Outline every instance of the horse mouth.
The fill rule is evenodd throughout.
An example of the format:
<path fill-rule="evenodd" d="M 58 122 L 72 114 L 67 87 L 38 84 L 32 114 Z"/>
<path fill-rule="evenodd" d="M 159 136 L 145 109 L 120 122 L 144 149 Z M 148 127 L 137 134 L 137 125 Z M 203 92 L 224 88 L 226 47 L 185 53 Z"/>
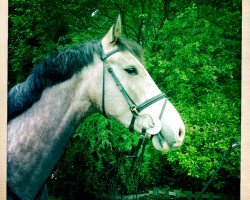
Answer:
<path fill-rule="evenodd" d="M 167 142 L 164 140 L 161 132 L 159 132 L 159 133 L 153 136 L 152 141 L 153 145 L 157 150 L 161 150 L 166 151 L 170 149 L 170 148 Z"/>
<path fill-rule="evenodd" d="M 173 150 L 178 148 L 178 145 L 177 145 L 173 143 L 168 143 L 164 138 L 164 137 L 160 131 L 159 133 L 153 136 L 152 141 L 154 147 L 158 150 L 164 151 Z"/>

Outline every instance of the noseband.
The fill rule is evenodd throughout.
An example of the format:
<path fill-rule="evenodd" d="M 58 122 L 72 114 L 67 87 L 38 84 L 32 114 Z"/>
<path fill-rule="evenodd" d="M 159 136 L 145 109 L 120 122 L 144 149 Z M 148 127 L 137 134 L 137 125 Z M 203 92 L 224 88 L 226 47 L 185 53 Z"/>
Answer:
<path fill-rule="evenodd" d="M 147 100 L 138 105 L 135 104 L 135 103 L 126 91 L 125 89 L 115 74 L 112 68 L 107 59 L 109 57 L 118 52 L 120 52 L 118 48 L 109 52 L 105 54 L 105 53 L 103 48 L 101 44 L 102 54 L 101 59 L 103 62 L 103 75 L 102 96 L 102 106 L 103 114 L 106 118 L 108 116 L 107 115 L 105 107 L 105 86 L 106 68 L 113 79 L 116 85 L 125 99 L 129 106 L 129 108 L 132 113 L 132 118 L 129 127 L 129 131 L 134 131 L 134 126 L 136 118 L 138 121 L 138 125 L 142 128 L 142 132 L 146 132 L 146 129 L 154 127 L 154 124 L 153 119 L 150 115 L 146 114 L 141 115 L 140 112 L 144 109 L 155 103 L 160 100 L 165 99 L 162 109 L 160 113 L 159 118 L 161 120 L 163 114 L 165 109 L 166 104 L 168 99 L 166 94 L 162 93 Z M 147 125 L 142 124 L 147 120 L 152 122 Z"/>

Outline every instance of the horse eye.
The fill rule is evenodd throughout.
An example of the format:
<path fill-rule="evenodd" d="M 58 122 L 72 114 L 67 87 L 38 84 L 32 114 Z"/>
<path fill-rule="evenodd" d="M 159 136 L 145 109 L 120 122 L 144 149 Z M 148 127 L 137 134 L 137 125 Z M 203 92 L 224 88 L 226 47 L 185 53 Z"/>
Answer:
<path fill-rule="evenodd" d="M 133 75 L 138 75 L 138 72 L 135 66 L 129 66 L 128 68 L 124 69 L 128 74 Z"/>

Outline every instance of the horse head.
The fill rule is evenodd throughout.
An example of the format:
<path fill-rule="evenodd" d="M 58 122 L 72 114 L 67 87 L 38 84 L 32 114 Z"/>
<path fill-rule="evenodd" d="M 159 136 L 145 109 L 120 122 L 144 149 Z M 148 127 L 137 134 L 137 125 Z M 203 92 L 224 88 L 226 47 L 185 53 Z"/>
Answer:
<path fill-rule="evenodd" d="M 121 37 L 121 17 L 118 16 L 115 23 L 101 40 L 102 55 L 99 61 L 99 70 L 102 65 L 102 71 L 98 73 L 99 86 L 96 92 L 91 95 L 96 103 L 99 110 L 106 115 L 115 118 L 127 127 L 136 131 L 141 132 L 145 129 L 146 134 L 151 135 L 154 147 L 159 150 L 165 150 L 174 149 L 180 146 L 183 142 L 185 135 L 185 126 L 179 114 L 175 108 L 165 95 L 159 89 L 147 71 L 144 66 L 142 50 L 140 46 L 133 42 L 125 40 Z M 96 85 L 93 85 L 92 91 L 96 90 Z"/>

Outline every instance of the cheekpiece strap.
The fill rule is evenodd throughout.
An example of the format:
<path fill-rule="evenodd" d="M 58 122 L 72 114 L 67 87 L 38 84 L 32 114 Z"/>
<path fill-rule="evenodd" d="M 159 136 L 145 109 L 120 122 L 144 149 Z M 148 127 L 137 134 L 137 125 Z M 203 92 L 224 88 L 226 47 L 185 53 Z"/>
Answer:
<path fill-rule="evenodd" d="M 102 106 L 103 114 L 107 119 L 107 114 L 105 108 L 105 80 L 106 65 L 108 65 L 108 63 L 106 59 L 112 55 L 118 52 L 119 50 L 118 48 L 114 50 L 109 52 L 106 55 L 103 48 L 101 43 L 100 41 L 101 52 L 102 50 L 101 55 L 101 59 L 103 62 L 103 78 L 102 82 L 103 80 L 102 89 Z"/>

